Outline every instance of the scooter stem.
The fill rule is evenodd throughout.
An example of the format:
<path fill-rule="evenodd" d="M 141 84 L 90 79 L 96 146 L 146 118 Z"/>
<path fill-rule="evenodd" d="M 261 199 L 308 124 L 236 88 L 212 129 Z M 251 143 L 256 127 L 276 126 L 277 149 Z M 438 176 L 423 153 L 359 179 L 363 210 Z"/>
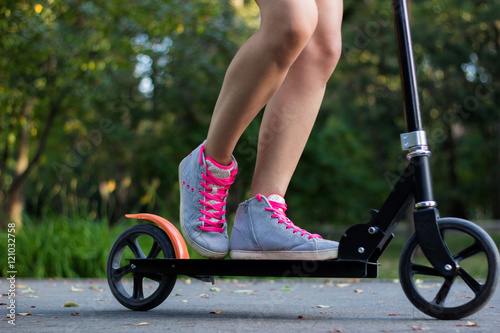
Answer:
<path fill-rule="evenodd" d="M 423 130 L 416 74 L 411 35 L 409 15 L 406 0 L 392 0 L 392 5 L 394 20 L 402 87 L 405 118 L 408 132 L 402 135 L 402 145 L 405 150 L 409 150 L 408 158 L 410 162 L 409 167 L 413 174 L 415 204 L 414 219 L 416 235 L 423 252 L 431 264 L 444 276 L 453 276 L 457 267 L 439 231 L 438 222 L 439 214 L 436 208 L 437 204 L 434 200 L 429 158 L 430 154 L 427 145 L 427 140 Z"/>

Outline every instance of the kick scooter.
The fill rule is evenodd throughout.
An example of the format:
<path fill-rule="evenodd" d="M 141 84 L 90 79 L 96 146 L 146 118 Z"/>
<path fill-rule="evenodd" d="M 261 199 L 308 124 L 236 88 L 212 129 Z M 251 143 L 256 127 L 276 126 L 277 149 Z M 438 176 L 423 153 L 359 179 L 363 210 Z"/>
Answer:
<path fill-rule="evenodd" d="M 176 228 L 164 218 L 150 214 L 125 215 L 130 218 L 150 221 L 154 223 L 136 225 L 126 230 L 117 238 L 110 251 L 107 266 L 107 278 L 112 293 L 121 304 L 130 309 L 142 311 L 151 309 L 162 303 L 171 292 L 179 274 L 214 283 L 214 276 L 326 277 L 331 278 L 375 278 L 378 274 L 378 260 L 394 236 L 393 231 L 412 203 L 415 233 L 409 238 L 401 254 L 399 269 L 400 283 L 410 302 L 427 315 L 440 319 L 459 319 L 470 315 L 481 309 L 491 298 L 498 284 L 500 258 L 496 245 L 486 232 L 471 222 L 456 218 L 440 218 L 434 198 L 429 160 L 430 154 L 422 124 L 406 0 L 392 0 L 407 132 L 401 135 L 402 149 L 408 151 L 408 165 L 379 211 L 372 210 L 370 222 L 351 226 L 342 236 L 339 243 L 338 258 L 333 260 L 222 260 L 190 259 L 185 242 Z M 429 296 L 429 289 L 419 288 L 419 279 L 434 278 L 443 282 L 438 292 Z M 471 261 L 481 261 L 485 273 L 480 276 L 468 270 L 465 264 Z M 152 282 L 157 286 L 151 290 L 143 287 L 144 281 Z M 459 296 L 452 292 L 455 288 L 461 288 Z M 465 298 L 462 289 L 471 295 Z M 144 245 L 144 237 L 149 244 Z"/>

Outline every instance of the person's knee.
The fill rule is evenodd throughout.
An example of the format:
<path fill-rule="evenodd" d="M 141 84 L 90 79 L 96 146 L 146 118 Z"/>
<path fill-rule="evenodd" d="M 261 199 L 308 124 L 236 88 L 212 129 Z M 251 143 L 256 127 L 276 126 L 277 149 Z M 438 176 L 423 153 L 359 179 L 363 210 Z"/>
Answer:
<path fill-rule="evenodd" d="M 322 66 L 325 72 L 332 74 L 341 56 L 342 48 L 342 41 L 339 35 L 339 38 L 335 38 L 327 42 L 323 43 L 318 47 L 319 49 L 318 53 L 319 53 L 320 58 L 324 60 L 320 62 Z"/>
<path fill-rule="evenodd" d="M 308 58 L 307 62 L 314 67 L 315 72 L 319 74 L 325 82 L 329 79 L 336 67 L 341 56 L 342 48 L 342 42 L 339 35 L 338 38 L 318 39 L 312 39 L 304 51 L 305 54 Z"/>
<path fill-rule="evenodd" d="M 270 42 L 270 50 L 275 58 L 279 66 L 290 66 L 293 62 L 306 46 L 315 31 L 317 23 L 317 10 L 313 7 L 304 5 L 300 6 L 297 5 L 286 8 L 279 12 L 274 12 L 273 16 L 269 18 L 271 22 L 265 26 L 265 30 L 263 32 L 267 34 L 268 41 Z"/>

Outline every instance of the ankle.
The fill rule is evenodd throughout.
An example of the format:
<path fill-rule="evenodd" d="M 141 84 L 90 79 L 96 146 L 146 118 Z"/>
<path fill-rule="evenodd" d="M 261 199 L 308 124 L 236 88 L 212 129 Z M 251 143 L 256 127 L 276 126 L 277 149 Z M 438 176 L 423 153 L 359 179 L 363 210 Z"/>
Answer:
<path fill-rule="evenodd" d="M 226 164 L 222 164 L 218 162 L 211 157 L 205 157 L 205 160 L 208 161 L 214 166 L 219 169 L 226 170 L 232 169 L 233 168 L 235 164 L 235 160 L 234 159 L 230 159 L 230 162 Z"/>
<path fill-rule="evenodd" d="M 219 154 L 213 151 L 205 144 L 204 151 L 205 159 L 210 159 L 212 163 L 216 164 L 217 167 L 229 167 L 232 165 L 233 159 L 231 154 L 228 155 L 224 154 Z"/>

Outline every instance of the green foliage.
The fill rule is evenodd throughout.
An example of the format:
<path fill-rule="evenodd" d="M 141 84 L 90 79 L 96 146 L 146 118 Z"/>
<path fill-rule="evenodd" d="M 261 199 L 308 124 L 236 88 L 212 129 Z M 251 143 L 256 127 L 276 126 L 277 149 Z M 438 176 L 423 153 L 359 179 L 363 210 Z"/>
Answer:
<path fill-rule="evenodd" d="M 67 216 L 88 216 L 116 222 L 126 212 L 146 211 L 160 214 L 175 222 L 178 212 L 177 166 L 180 160 L 204 139 L 226 68 L 237 50 L 256 28 L 259 14 L 253 1 L 236 10 L 228 0 L 171 1 L 101 1 L 47 0 L 36 2 L 15 0 L 0 3 L 0 162 L 0 201 L 6 200 L 18 175 L 21 132 L 29 133 L 29 160 L 33 167 L 23 184 L 27 214 L 44 218 L 51 210 Z M 397 55 L 389 0 L 345 1 L 343 32 L 343 56 L 329 84 L 318 120 L 287 194 L 291 218 L 299 224 L 344 225 L 367 221 L 369 208 L 378 208 L 407 164 L 399 145 L 399 134 L 405 132 Z M 410 2 L 414 44 L 424 122 L 434 154 L 432 158 L 436 197 L 442 214 L 484 219 L 500 219 L 500 165 L 499 116 L 496 106 L 500 104 L 498 77 L 500 71 L 498 59 L 500 21 L 493 15 L 500 11 L 499 2 L 481 1 L 459 3 L 449 0 Z M 244 134 L 234 153 L 240 164 L 240 174 L 229 198 L 229 214 L 248 195 L 255 158 L 259 116 Z"/>
<path fill-rule="evenodd" d="M 498 60 L 500 21 L 491 14 L 500 10 L 500 4 L 496 2 L 482 1 L 468 2 L 458 6 L 452 1 L 430 1 L 420 6 L 414 6 L 414 13 L 420 18 L 415 24 L 415 37 L 423 104 L 428 121 L 431 144 L 437 153 L 433 158 L 436 178 L 446 186 L 437 187 L 437 195 L 447 199 L 442 206 L 455 214 L 475 218 L 500 218 L 500 201 L 498 177 L 500 173 L 500 117 L 497 109 L 500 102 L 500 86 L 498 79 L 500 68 Z M 441 28 L 431 30 L 430 27 L 436 24 Z"/>
<path fill-rule="evenodd" d="M 294 204 L 314 208 L 297 212 L 299 221 L 327 221 L 331 223 L 358 223 L 367 220 L 369 208 L 378 208 L 406 166 L 406 162 L 399 145 L 399 133 L 406 132 L 403 114 L 398 62 L 390 1 L 366 1 L 345 1 L 343 32 L 343 55 L 329 85 L 319 118 L 289 191 Z M 459 4 L 453 1 L 437 0 L 410 3 L 413 39 L 421 97 L 423 120 L 433 154 L 431 158 L 436 196 L 442 214 L 473 219 L 499 219 L 500 133 L 500 121 L 497 107 L 500 101 L 498 78 L 500 71 L 498 59 L 500 23 L 491 13 L 500 11 L 499 2 L 478 1 Z"/>
<path fill-rule="evenodd" d="M 49 214 L 40 219 L 32 219 L 26 216 L 24 220 L 24 225 L 16 235 L 16 257 L 15 265 L 19 276 L 42 277 L 60 277 L 105 276 L 105 271 L 107 256 L 115 238 L 125 229 L 123 224 L 120 228 L 110 229 L 107 221 L 94 222 L 87 217 L 74 216 L 69 217 L 53 214 Z M 6 248 L 7 234 L 3 231 L 0 235 L 0 247 Z M 1 270 L 2 276 L 6 276 L 8 268 L 4 265 Z"/>
<path fill-rule="evenodd" d="M 46 207 L 64 212 L 66 199 L 51 194 L 71 189 L 80 202 L 86 202 L 92 216 L 109 217 L 114 221 L 128 210 L 164 208 L 170 212 L 176 205 L 176 164 L 195 142 L 199 142 L 204 136 L 225 70 L 247 30 L 226 1 L 137 1 L 124 5 L 119 1 L 94 1 L 52 0 L 35 4 L 22 1 L 14 1 L 0 6 L 2 55 L 0 61 L 0 104 L 2 109 L 0 127 L 0 151 L 2 155 L 0 166 L 0 198 L 6 201 L 20 178 L 17 152 L 23 144 L 19 139 L 21 131 L 28 130 L 30 138 L 30 179 L 23 182 L 29 214 L 42 214 Z M 41 159 L 35 159 L 39 152 Z"/>

